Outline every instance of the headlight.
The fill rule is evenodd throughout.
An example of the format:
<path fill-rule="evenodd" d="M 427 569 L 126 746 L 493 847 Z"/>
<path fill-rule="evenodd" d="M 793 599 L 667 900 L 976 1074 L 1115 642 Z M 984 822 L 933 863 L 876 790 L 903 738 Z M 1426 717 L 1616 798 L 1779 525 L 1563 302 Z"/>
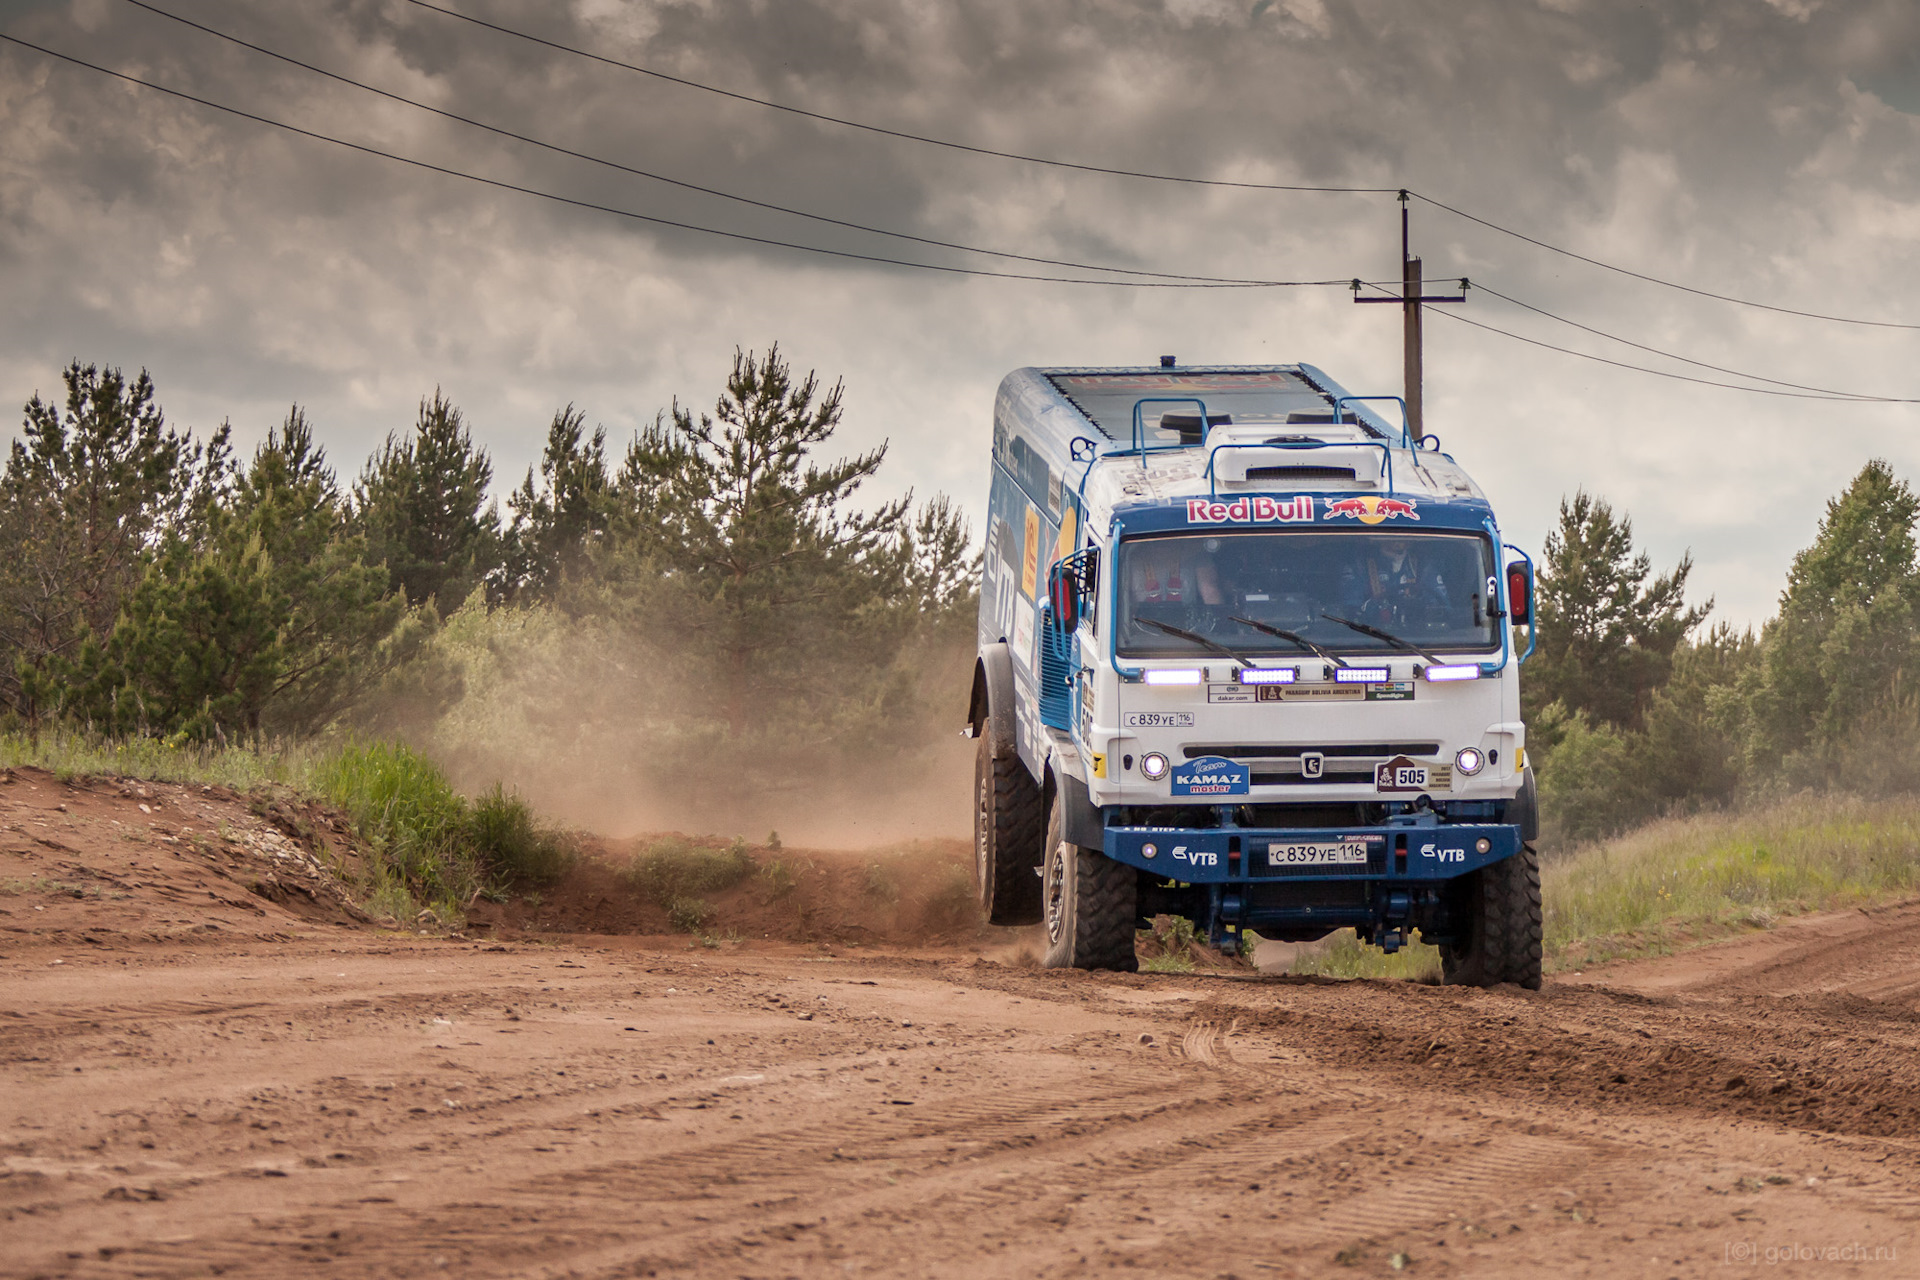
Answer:
<path fill-rule="evenodd" d="M 1470 776 L 1479 773 L 1485 764 L 1484 754 L 1477 748 L 1467 747 L 1459 750 L 1455 758 L 1455 767 L 1460 773 Z"/>
<path fill-rule="evenodd" d="M 1167 757 L 1161 753 L 1155 752 L 1143 756 L 1141 762 L 1141 772 L 1147 779 L 1156 781 L 1166 776 L 1169 768 L 1169 762 Z"/>

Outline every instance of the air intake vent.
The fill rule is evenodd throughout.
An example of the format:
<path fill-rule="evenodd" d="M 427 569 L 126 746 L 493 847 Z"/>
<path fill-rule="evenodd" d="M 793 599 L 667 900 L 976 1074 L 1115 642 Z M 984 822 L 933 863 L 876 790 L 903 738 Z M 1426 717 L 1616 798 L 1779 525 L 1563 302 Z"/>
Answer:
<path fill-rule="evenodd" d="M 1333 481 L 1350 482 L 1356 479 L 1356 473 L 1352 468 L 1324 466 L 1253 466 L 1246 470 L 1246 482 L 1272 481 L 1277 482 Z"/>

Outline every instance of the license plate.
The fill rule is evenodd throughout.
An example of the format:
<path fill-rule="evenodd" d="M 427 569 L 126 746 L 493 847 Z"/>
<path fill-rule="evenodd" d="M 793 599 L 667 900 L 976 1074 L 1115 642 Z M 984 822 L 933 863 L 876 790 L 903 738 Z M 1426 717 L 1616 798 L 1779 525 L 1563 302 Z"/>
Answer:
<path fill-rule="evenodd" d="M 1195 715 L 1190 712 L 1135 712 L 1122 714 L 1123 728 L 1192 728 L 1195 724 Z"/>
<path fill-rule="evenodd" d="M 1369 848 L 1365 841 L 1274 842 L 1268 845 L 1268 863 L 1270 867 L 1326 866 L 1366 866 Z"/>

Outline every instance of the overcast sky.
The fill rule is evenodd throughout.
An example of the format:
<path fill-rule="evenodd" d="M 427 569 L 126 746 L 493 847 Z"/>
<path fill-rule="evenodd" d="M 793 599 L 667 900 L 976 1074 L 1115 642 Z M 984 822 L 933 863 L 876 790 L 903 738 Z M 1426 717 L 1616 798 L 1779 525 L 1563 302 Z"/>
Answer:
<path fill-rule="evenodd" d="M 845 451 L 891 441 L 883 488 L 946 491 L 982 509 L 993 389 L 1006 370 L 1030 364 L 1313 362 L 1358 392 L 1400 391 L 1399 314 L 1336 289 L 1130 290 L 962 277 L 851 262 L 650 225 L 405 167 L 159 95 L 12 45 L 0 52 L 0 401 L 56 392 L 68 359 L 151 369 L 170 420 L 202 431 L 228 418 L 247 448 L 296 401 L 306 406 L 344 477 L 438 385 L 464 408 L 505 492 L 536 458 L 552 411 L 571 401 L 620 442 L 674 398 L 710 405 L 734 348 L 779 344 L 795 364 L 846 380 Z M 1665 0 L 1658 4 L 1441 0 L 967 0 L 445 1 L 466 13 L 737 93 L 979 146 L 1104 166 L 1251 182 L 1400 187 L 1631 271 L 1798 310 L 1920 324 L 1920 7 L 1907 0 Z M 585 60 L 396 0 L 154 0 L 158 7 L 369 84 L 585 153 L 762 201 L 930 238 L 1136 269 L 1273 279 L 1398 276 L 1398 206 L 1391 195 L 1291 193 L 1159 184 L 974 156 L 801 118 Z M 1435 317 L 1428 321 L 1428 426 L 1489 491 L 1508 538 L 1537 549 L 1563 495 L 1583 485 L 1625 509 L 1660 566 L 1693 549 L 1697 593 L 1736 625 L 1762 621 L 1827 501 L 1872 456 L 1920 479 L 1920 407 L 1788 399 L 1694 386 L 1561 355 Z M 1050 270 L 837 229 L 566 159 L 339 85 L 117 0 L 0 0 L 0 32 L 300 127 L 503 181 L 682 222 L 863 253 L 1021 272 Z M 1413 241 L 1430 278 L 1467 276 L 1514 298 L 1659 349 L 1789 382 L 1890 396 L 1920 396 L 1920 331 L 1829 323 L 1730 305 L 1603 271 L 1416 203 Z M 1556 344 L 1708 378 L 1729 379 L 1613 344 L 1476 293 L 1458 314 Z"/>

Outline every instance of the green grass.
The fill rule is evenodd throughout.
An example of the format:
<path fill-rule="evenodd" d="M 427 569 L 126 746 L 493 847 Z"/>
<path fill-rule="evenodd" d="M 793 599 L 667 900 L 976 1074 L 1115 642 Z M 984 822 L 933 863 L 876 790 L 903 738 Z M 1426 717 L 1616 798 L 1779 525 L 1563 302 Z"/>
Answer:
<path fill-rule="evenodd" d="M 1439 949 L 1416 938 L 1390 956 L 1373 945 L 1361 944 L 1352 928 L 1338 931 L 1318 949 L 1299 955 L 1289 969 L 1292 975 L 1343 978 L 1395 979 L 1431 983 L 1440 981 L 1441 965 Z"/>
<path fill-rule="evenodd" d="M 724 891 L 741 883 L 759 869 L 743 840 L 736 840 L 724 849 L 706 848 L 680 837 L 667 837 L 653 841 L 640 850 L 620 874 L 639 893 L 672 913 L 675 903 L 695 903 L 701 894 Z"/>
<path fill-rule="evenodd" d="M 315 746 L 277 743 L 219 746 L 175 743 L 153 738 L 108 738 L 55 727 L 35 734 L 14 733 L 0 734 L 0 767 L 40 767 L 64 781 L 83 776 L 108 774 L 174 783 L 223 786 L 243 792 L 274 784 L 310 790 L 314 768 L 325 753 Z"/>
<path fill-rule="evenodd" d="M 1749 929 L 1766 928 L 1780 917 L 1888 900 L 1920 892 L 1920 800 L 1868 801 L 1844 797 L 1803 795 L 1763 808 L 1660 821 L 1609 841 L 1547 859 L 1542 872 L 1547 967 L 1551 971 L 1578 968 L 1616 958 L 1661 954 Z"/>

